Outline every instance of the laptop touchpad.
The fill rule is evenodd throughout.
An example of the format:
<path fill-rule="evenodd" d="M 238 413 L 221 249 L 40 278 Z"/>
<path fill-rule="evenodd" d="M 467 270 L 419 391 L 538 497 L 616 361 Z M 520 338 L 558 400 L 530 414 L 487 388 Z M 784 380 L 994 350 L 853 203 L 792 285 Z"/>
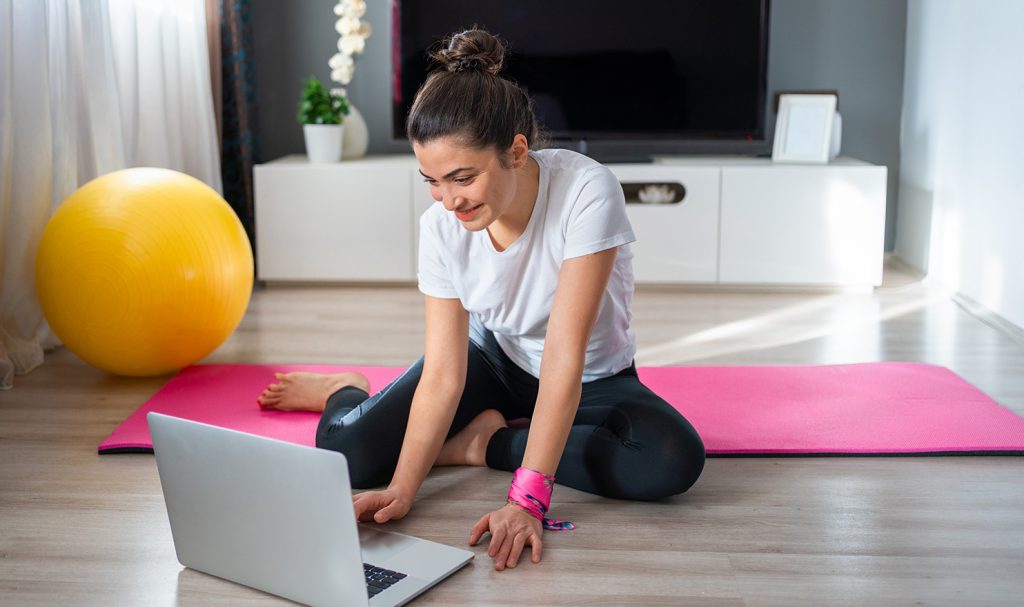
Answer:
<path fill-rule="evenodd" d="M 383 563 L 386 559 L 390 559 L 413 546 L 417 545 L 418 540 L 399 534 L 379 531 L 359 524 L 359 540 L 363 560 L 368 563 L 377 564 Z"/>

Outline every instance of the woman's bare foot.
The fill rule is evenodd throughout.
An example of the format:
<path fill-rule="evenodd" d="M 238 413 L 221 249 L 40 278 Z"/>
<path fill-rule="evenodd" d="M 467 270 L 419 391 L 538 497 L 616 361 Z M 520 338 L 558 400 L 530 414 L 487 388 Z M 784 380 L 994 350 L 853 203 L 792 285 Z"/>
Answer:
<path fill-rule="evenodd" d="M 293 372 L 289 373 L 275 373 L 275 378 L 280 382 L 270 384 L 256 400 L 262 409 L 276 409 L 286 411 L 308 411 L 321 412 L 325 407 L 328 397 L 336 391 L 345 386 L 354 386 L 369 393 L 370 385 L 366 377 L 359 373 L 349 372 L 333 374 L 326 374 L 306 372 Z"/>
<path fill-rule="evenodd" d="M 498 411 L 494 409 L 488 409 L 479 414 L 462 430 L 445 442 L 434 466 L 465 465 L 486 466 L 486 451 L 489 440 L 496 431 L 507 426 L 504 416 Z"/>

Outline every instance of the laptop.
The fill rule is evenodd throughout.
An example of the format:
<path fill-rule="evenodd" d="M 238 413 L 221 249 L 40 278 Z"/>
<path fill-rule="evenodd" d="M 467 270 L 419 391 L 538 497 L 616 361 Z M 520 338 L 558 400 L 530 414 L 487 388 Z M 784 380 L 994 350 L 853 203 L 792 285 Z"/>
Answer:
<path fill-rule="evenodd" d="M 150 412 L 147 416 L 177 557 L 181 565 L 308 605 L 382 606 L 403 605 L 459 569 L 475 556 L 469 551 L 360 524 L 355 519 L 347 462 L 342 454 Z"/>

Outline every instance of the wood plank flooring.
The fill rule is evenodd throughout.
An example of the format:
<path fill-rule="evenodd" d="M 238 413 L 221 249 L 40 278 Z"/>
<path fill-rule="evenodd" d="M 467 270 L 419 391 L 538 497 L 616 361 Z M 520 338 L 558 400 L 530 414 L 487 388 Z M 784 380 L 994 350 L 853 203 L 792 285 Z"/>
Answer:
<path fill-rule="evenodd" d="M 543 563 L 495 573 L 482 544 L 473 563 L 417 600 L 418 605 L 1020 605 L 1024 596 L 1024 458 L 1008 457 L 710 458 L 699 482 L 686 494 L 656 504 L 607 500 L 560 486 L 555 493 L 557 516 L 578 522 L 578 531 L 546 534 Z M 128 379 L 105 376 L 62 349 L 49 354 L 43 367 L 16 379 L 14 390 L 0 393 L 0 605 L 285 605 L 287 601 L 182 568 L 176 561 L 153 457 L 146 455 L 97 456 L 96 444 L 168 378 Z M 1024 343 L 968 314 L 940 292 L 891 265 L 884 286 L 871 292 L 703 288 L 639 288 L 634 307 L 639 364 L 806 364 L 904 360 L 946 365 L 1019 414 L 1024 414 Z M 270 287 L 259 288 L 237 333 L 204 362 L 368 364 L 404 365 L 418 357 L 422 347 L 422 303 L 414 287 Z M 475 519 L 500 504 L 508 483 L 507 474 L 483 468 L 446 468 L 431 473 L 411 514 L 389 528 L 452 544 L 463 544 Z"/>

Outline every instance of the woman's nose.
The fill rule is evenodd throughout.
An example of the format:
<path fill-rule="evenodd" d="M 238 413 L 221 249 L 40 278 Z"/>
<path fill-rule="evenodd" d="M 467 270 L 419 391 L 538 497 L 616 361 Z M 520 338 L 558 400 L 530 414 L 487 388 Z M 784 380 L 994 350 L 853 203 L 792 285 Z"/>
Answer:
<path fill-rule="evenodd" d="M 452 211 L 457 208 L 461 202 L 461 198 L 443 192 L 441 201 L 443 205 L 448 211 Z"/>

